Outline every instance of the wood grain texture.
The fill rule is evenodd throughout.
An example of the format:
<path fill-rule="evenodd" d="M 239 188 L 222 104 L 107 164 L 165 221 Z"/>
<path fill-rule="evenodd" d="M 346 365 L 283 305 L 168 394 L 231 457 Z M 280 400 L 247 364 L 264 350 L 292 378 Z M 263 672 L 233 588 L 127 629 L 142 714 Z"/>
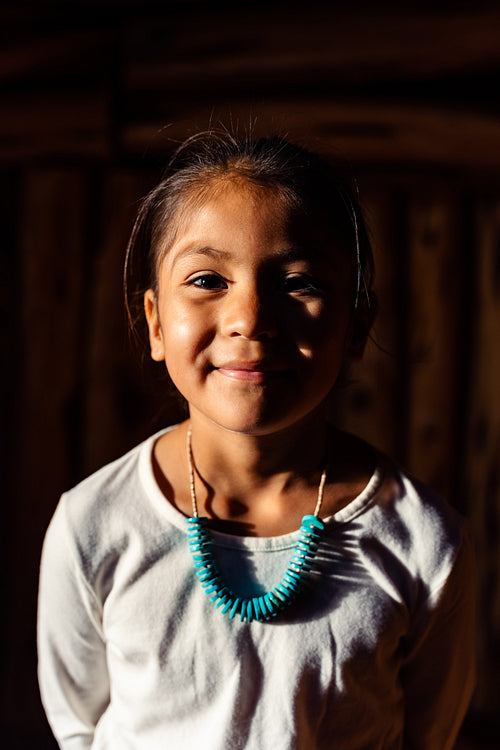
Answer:
<path fill-rule="evenodd" d="M 482 202 L 478 210 L 477 222 L 478 242 L 476 249 L 477 263 L 475 297 L 475 329 L 471 371 L 469 423 L 467 433 L 467 451 L 465 459 L 465 481 L 469 503 L 469 514 L 476 544 L 479 613 L 478 646 L 479 679 L 475 702 L 480 709 L 493 711 L 498 709 L 498 677 L 500 673 L 500 652 L 498 648 L 500 641 L 500 503 L 500 402 L 499 395 L 500 373 L 500 348 L 499 343 L 500 319 L 500 201 L 497 197 Z"/>
<path fill-rule="evenodd" d="M 32 669 L 34 661 L 34 635 L 39 559 L 43 534 L 61 492 L 70 486 L 77 445 L 72 440 L 78 429 L 78 412 L 80 360 L 79 342 L 83 281 L 86 191 L 84 177 L 70 170 L 32 170 L 24 174 L 20 189 L 20 232 L 19 249 L 22 255 L 20 286 L 18 290 L 19 312 L 19 334 L 23 341 L 23 355 L 19 386 L 24 395 L 18 416 L 20 426 L 16 459 L 11 469 L 15 480 L 15 493 L 11 511 L 12 520 L 10 569 L 15 575 L 11 606 L 16 615 L 8 617 L 9 653 L 5 667 L 8 689 L 2 693 L 2 706 L 13 723 L 21 724 L 26 718 L 37 716 L 38 692 Z M 15 676 L 21 673 L 32 674 L 32 679 L 20 681 Z"/>
<path fill-rule="evenodd" d="M 500 9 L 493 7 L 457 8 L 453 14 L 431 10 L 396 7 L 384 8 L 383 3 L 368 4 L 351 10 L 314 3 L 306 8 L 292 4 L 288 7 L 265 3 L 265 22 L 258 15 L 258 3 L 242 4 L 236 12 L 228 13 L 225 4 L 218 8 L 216 3 L 188 14 L 140 19 L 127 35 L 127 83 L 131 89 L 146 87 L 151 91 L 162 90 L 166 83 L 173 90 L 197 88 L 201 84 L 218 87 L 231 80 L 232 90 L 249 85 L 259 76 L 276 82 L 293 80 L 300 85 L 306 79 L 327 79 L 330 83 L 355 84 L 377 81 L 392 81 L 460 71 L 500 63 L 497 29 L 500 23 Z"/>
<path fill-rule="evenodd" d="M 401 282 L 394 227 L 394 210 L 390 191 L 383 194 L 372 185 L 367 188 L 366 193 L 362 190 L 361 197 L 367 224 L 372 240 L 376 272 L 374 289 L 377 312 L 373 328 L 361 361 L 352 365 L 348 374 L 348 384 L 335 392 L 331 417 L 339 426 L 358 435 L 389 455 L 401 458 L 398 421 L 399 405 L 398 378 L 400 351 L 400 321 L 397 314 L 398 288 Z"/>
<path fill-rule="evenodd" d="M 145 341 L 145 360 L 141 365 L 141 352 L 133 346 L 129 336 L 124 308 L 123 267 L 127 243 L 140 200 L 153 185 L 152 176 L 147 171 L 131 172 L 116 169 L 105 176 L 99 201 L 99 229 L 91 279 L 91 291 L 86 312 L 88 351 L 85 373 L 85 382 L 83 438 L 83 473 L 87 474 L 113 459 L 117 458 L 161 426 L 175 422 L 179 412 L 177 400 L 172 395 L 164 376 L 159 375 L 150 365 Z"/>
<path fill-rule="evenodd" d="M 109 131 L 110 125 L 110 118 L 107 94 L 98 90 L 90 93 L 71 90 L 56 91 L 50 90 L 32 93 L 26 96 L 12 95 L 5 95 L 1 101 L 0 136 L 0 161 L 7 163 L 17 163 L 38 157 L 57 156 L 57 160 L 73 157 L 89 158 L 100 160 L 110 155 Z"/>
<path fill-rule="evenodd" d="M 409 251 L 408 274 L 408 347 L 409 351 L 408 384 L 409 411 L 408 432 L 408 467 L 421 479 L 452 502 L 454 485 L 454 458 L 457 453 L 457 409 L 461 379 L 459 371 L 459 327 L 462 305 L 460 223 L 460 214 L 457 196 L 430 191 L 425 195 L 411 195 L 408 208 L 408 233 Z"/>
<path fill-rule="evenodd" d="M 228 101 L 195 97 L 190 102 L 165 99 L 164 108 L 149 115 L 147 106 L 139 106 L 140 114 L 123 125 L 123 149 L 130 154 L 148 153 L 161 154 L 172 148 L 172 144 L 183 139 L 187 133 L 230 122 L 238 123 L 243 133 L 254 122 L 253 129 L 256 134 L 278 131 L 320 147 L 331 145 L 353 163 L 396 165 L 418 161 L 421 166 L 461 167 L 471 171 L 491 171 L 500 169 L 500 121 L 491 115 L 435 106 L 408 104 L 379 98 L 375 101 L 334 97 L 301 99 L 298 91 L 295 98 L 265 100 L 257 103 L 249 99 Z"/>

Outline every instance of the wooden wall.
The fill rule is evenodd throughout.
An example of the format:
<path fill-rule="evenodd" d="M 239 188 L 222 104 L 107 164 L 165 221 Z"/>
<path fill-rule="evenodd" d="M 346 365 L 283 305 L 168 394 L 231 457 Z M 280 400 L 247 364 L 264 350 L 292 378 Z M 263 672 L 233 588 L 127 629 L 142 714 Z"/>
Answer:
<path fill-rule="evenodd" d="M 313 3 L 241 2 L 230 14 L 220 2 L 130 2 L 6 3 L 0 8 L 0 193 L 3 212 L 1 295 L 2 309 L 0 394 L 2 401 L 1 455 L 5 502 L 1 538 L 1 578 L 9 606 L 1 625 L 1 730 L 19 748 L 52 747 L 40 708 L 35 676 L 34 634 L 38 564 L 42 537 L 61 491 L 178 415 L 175 401 L 164 396 L 161 378 L 129 348 L 122 306 L 121 271 L 124 249 L 140 196 L 152 186 L 176 140 L 221 118 L 244 129 L 251 120 L 256 133 L 277 129 L 308 142 L 338 150 L 354 167 L 375 245 L 380 312 L 366 356 L 333 408 L 338 421 L 390 453 L 470 517 L 477 547 L 479 624 L 478 651 L 479 677 L 468 731 L 493 740 L 500 708 L 500 366 L 500 7 L 497 3 L 421 4 L 419 11 L 403 11 L 396 3 L 354 3 L 348 11 Z"/>

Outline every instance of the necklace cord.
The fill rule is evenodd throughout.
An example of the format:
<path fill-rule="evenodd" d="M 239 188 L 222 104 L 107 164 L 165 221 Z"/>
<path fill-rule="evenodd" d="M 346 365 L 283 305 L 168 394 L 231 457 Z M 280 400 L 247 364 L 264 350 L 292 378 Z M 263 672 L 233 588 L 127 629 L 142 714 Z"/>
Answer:
<path fill-rule="evenodd" d="M 190 423 L 189 425 L 187 435 L 187 454 L 189 474 L 190 489 L 190 493 L 192 505 L 192 514 L 194 518 L 198 518 L 198 511 L 195 487 L 194 463 L 191 440 L 192 434 L 192 428 Z M 316 506 L 313 515 L 318 518 L 322 505 L 327 474 L 327 464 L 328 458 L 326 458 L 324 467 L 321 476 L 318 489 L 318 494 Z"/>
<path fill-rule="evenodd" d="M 191 441 L 191 437 L 192 431 L 191 424 L 189 424 L 187 435 L 187 453 L 189 473 L 190 487 L 190 492 L 192 504 L 192 513 L 194 518 L 198 518 L 198 512 L 196 496 L 195 489 L 195 482 L 193 460 Z"/>
<path fill-rule="evenodd" d="M 293 603 L 303 588 L 305 579 L 316 569 L 316 556 L 325 524 L 318 516 L 321 507 L 326 479 L 326 459 L 318 489 L 318 498 L 314 515 L 304 515 L 294 552 L 279 583 L 266 593 L 248 597 L 240 593 L 235 593 L 221 572 L 213 550 L 213 542 L 209 528 L 206 526 L 208 519 L 198 515 L 195 487 L 195 468 L 191 445 L 191 424 L 189 424 L 187 435 L 187 454 L 193 515 L 187 519 L 189 545 L 196 573 L 201 585 L 216 607 L 231 620 L 238 614 L 241 621 L 268 621 Z"/>

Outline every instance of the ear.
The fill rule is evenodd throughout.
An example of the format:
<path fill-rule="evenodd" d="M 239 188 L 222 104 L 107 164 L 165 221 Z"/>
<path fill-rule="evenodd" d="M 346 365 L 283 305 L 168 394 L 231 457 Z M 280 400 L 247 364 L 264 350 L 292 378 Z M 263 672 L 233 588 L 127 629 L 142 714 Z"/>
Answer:
<path fill-rule="evenodd" d="M 165 360 L 165 351 L 162 331 L 158 314 L 158 309 L 156 296 L 153 290 L 149 288 L 144 295 L 144 309 L 149 332 L 149 336 L 151 355 L 152 359 L 159 362 Z"/>
<path fill-rule="evenodd" d="M 351 360 L 359 360 L 363 355 L 368 337 L 376 316 L 378 306 L 376 296 L 371 291 L 369 296 L 364 294 L 359 298 L 357 306 L 352 319 L 350 329 L 346 343 L 346 357 Z"/>

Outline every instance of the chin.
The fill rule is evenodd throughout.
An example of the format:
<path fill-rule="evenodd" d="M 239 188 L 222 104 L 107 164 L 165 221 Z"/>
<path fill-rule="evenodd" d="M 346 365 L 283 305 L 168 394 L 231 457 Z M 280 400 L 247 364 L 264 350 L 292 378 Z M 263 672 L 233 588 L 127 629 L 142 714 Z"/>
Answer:
<path fill-rule="evenodd" d="M 323 413 L 324 409 L 316 405 L 316 408 L 301 414 L 291 414 L 289 410 L 285 414 L 277 415 L 244 415 L 240 414 L 236 415 L 224 415 L 220 413 L 214 419 L 209 415 L 205 415 L 214 424 L 228 432 L 251 437 L 262 437 L 282 432 L 290 428 L 297 427 L 305 422 L 309 419 L 316 419 Z"/>

